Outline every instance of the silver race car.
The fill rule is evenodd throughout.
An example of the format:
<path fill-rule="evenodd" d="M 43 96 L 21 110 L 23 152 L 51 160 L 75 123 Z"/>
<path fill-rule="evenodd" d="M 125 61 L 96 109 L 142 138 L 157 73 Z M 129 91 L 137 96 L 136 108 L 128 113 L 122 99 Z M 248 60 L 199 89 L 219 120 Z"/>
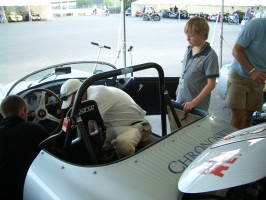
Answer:
<path fill-rule="evenodd" d="M 149 63 L 118 69 L 108 63 L 83 61 L 55 65 L 33 73 L 13 83 L 2 88 L 2 99 L 5 95 L 14 94 L 22 95 L 27 101 L 29 109 L 29 119 L 48 128 L 51 136 L 39 145 L 41 150 L 29 169 L 24 186 L 24 200 L 71 200 L 76 199 L 83 200 L 121 200 L 140 200 L 215 199 L 245 199 L 233 197 L 244 192 L 253 194 L 254 199 L 265 199 L 265 184 L 264 178 L 266 174 L 265 166 L 266 162 L 263 155 L 265 148 L 266 123 L 244 130 L 238 131 L 226 122 L 201 110 L 195 109 L 189 113 L 183 113 L 182 106 L 174 101 L 176 88 L 178 84 L 178 77 L 165 77 L 161 66 L 155 63 Z M 154 143 L 144 146 L 139 145 L 135 154 L 131 156 L 120 158 L 114 149 L 107 152 L 101 151 L 106 132 L 104 124 L 97 107 L 97 102 L 91 101 L 82 101 L 82 97 L 89 86 L 99 84 L 117 87 L 126 92 L 147 112 L 147 118 L 152 126 Z M 62 84 L 69 78 L 79 78 L 83 83 L 77 93 L 73 106 L 66 114 L 61 111 L 61 101 L 58 95 Z M 92 136 L 87 134 L 86 125 L 89 120 L 93 120 L 96 130 Z M 135 76 L 153 69 L 158 72 L 158 77 Z M 251 186 L 255 190 L 248 190 Z"/>

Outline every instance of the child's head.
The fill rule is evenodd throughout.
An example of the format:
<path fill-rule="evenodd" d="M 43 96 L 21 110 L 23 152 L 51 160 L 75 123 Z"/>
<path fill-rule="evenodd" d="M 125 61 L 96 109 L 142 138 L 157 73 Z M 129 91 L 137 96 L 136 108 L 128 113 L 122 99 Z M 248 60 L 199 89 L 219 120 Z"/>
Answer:
<path fill-rule="evenodd" d="M 207 41 L 209 32 L 209 27 L 208 23 L 204 18 L 200 17 L 193 17 L 187 22 L 184 28 L 184 33 L 187 35 L 191 35 L 196 34 L 204 36 L 206 39 Z"/>

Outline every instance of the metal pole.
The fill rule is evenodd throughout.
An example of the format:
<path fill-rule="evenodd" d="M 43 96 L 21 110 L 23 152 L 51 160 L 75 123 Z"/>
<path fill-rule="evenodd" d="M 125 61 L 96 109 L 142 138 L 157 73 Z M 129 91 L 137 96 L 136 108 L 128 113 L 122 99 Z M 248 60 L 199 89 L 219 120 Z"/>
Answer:
<path fill-rule="evenodd" d="M 114 5 L 115 7 L 114 14 L 116 14 L 116 0 L 114 0 Z"/>
<path fill-rule="evenodd" d="M 122 47 L 123 61 L 123 63 L 124 69 L 127 66 L 126 61 L 126 31 L 125 16 L 125 0 L 122 0 L 121 5 L 122 22 L 122 26 L 123 34 L 122 45 L 121 43 Z"/>
<path fill-rule="evenodd" d="M 29 18 L 28 21 L 32 21 L 31 14 L 30 4 L 29 6 L 28 4 L 28 14 Z"/>
<path fill-rule="evenodd" d="M 222 58 L 223 54 L 222 50 L 223 52 L 223 26 L 224 10 L 224 0 L 222 0 L 221 15 L 220 22 L 221 20 L 221 26 L 220 41 L 220 62 L 219 64 L 221 70 L 222 67 L 222 63 L 223 59 Z"/>

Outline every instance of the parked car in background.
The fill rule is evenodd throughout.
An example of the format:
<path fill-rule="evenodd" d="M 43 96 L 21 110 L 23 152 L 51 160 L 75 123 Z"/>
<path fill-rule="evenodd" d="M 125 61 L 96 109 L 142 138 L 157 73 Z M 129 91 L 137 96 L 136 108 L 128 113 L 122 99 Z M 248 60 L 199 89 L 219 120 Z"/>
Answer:
<path fill-rule="evenodd" d="M 178 19 L 179 14 L 178 13 L 170 12 L 169 14 L 169 18 L 174 19 Z"/>
<path fill-rule="evenodd" d="M 179 11 L 175 13 L 176 12 L 172 12 L 169 14 L 169 18 L 180 19 L 188 19 L 189 17 L 188 16 L 188 12 L 185 10 L 179 10 Z"/>
<path fill-rule="evenodd" d="M 239 23 L 241 23 L 241 22 L 245 17 L 245 12 L 239 11 L 234 11 L 236 12 L 232 12 L 234 13 L 228 16 L 228 20 L 231 19 L 231 21 L 234 21 L 235 15 L 237 14 L 239 19 Z"/>
<path fill-rule="evenodd" d="M 131 16 L 132 13 L 131 8 L 130 6 L 129 9 L 128 7 L 126 11 L 125 12 L 126 17 L 127 16 Z"/>
<path fill-rule="evenodd" d="M 223 21 L 226 22 L 228 22 L 228 18 L 230 14 L 231 13 L 224 13 Z"/>
<path fill-rule="evenodd" d="M 6 13 L 5 14 L 8 21 L 9 22 L 16 22 L 23 21 L 23 19 L 22 15 L 17 14 L 16 12 L 12 12 L 6 11 Z"/>
<path fill-rule="evenodd" d="M 194 17 L 202 17 L 207 20 L 208 20 L 209 14 L 204 13 L 200 12 L 198 13 L 189 13 L 188 16 L 189 20 L 190 19 Z"/>
<path fill-rule="evenodd" d="M 209 15 L 208 20 L 209 21 L 215 22 L 217 19 L 218 14 L 211 14 L 213 15 Z M 219 18 L 219 20 L 220 20 L 220 19 Z"/>
<path fill-rule="evenodd" d="M 31 21 L 29 20 L 34 21 L 40 21 L 41 19 L 40 15 L 35 13 L 36 12 L 31 11 L 29 16 L 29 12 L 27 10 L 25 13 L 24 11 L 21 15 L 23 16 L 23 20 L 26 21 Z"/>
<path fill-rule="evenodd" d="M 166 9 L 164 9 L 160 11 L 160 16 L 163 18 L 169 18 L 169 14 L 171 14 L 171 11 Z"/>
<path fill-rule="evenodd" d="M 189 18 L 188 13 L 186 10 L 179 10 L 180 15 L 180 19 L 188 19 Z"/>
<path fill-rule="evenodd" d="M 143 12 L 141 11 L 136 11 L 135 16 L 137 17 L 141 17 L 143 14 Z"/>
<path fill-rule="evenodd" d="M 216 21 L 218 16 L 218 22 L 222 21 L 220 20 L 221 16 L 221 15 L 217 13 L 218 14 L 208 15 L 210 16 L 206 19 L 209 21 L 217 22 Z M 223 17 L 223 21 L 226 22 L 228 21 L 228 16 L 231 14 L 227 13 L 224 13 Z"/>

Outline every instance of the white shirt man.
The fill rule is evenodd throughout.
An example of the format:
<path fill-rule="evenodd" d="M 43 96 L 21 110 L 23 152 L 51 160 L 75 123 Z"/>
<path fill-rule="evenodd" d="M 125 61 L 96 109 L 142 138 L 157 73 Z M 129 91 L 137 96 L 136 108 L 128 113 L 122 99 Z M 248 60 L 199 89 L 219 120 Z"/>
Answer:
<path fill-rule="evenodd" d="M 146 111 L 145 111 L 126 93 L 118 88 L 100 85 L 95 86 L 90 86 L 87 90 L 83 97 L 83 100 L 93 100 L 97 103 L 99 111 L 104 122 L 107 128 L 107 132 L 106 139 L 103 149 L 106 150 L 113 145 L 117 150 L 120 156 L 125 156 L 130 155 L 134 153 L 136 148 L 140 142 L 150 143 L 152 141 L 151 130 L 151 126 L 145 118 Z M 62 109 L 68 108 L 73 102 L 73 97 L 78 89 L 82 83 L 79 79 L 69 79 L 62 85 L 60 93 L 68 97 L 62 104 Z"/>

